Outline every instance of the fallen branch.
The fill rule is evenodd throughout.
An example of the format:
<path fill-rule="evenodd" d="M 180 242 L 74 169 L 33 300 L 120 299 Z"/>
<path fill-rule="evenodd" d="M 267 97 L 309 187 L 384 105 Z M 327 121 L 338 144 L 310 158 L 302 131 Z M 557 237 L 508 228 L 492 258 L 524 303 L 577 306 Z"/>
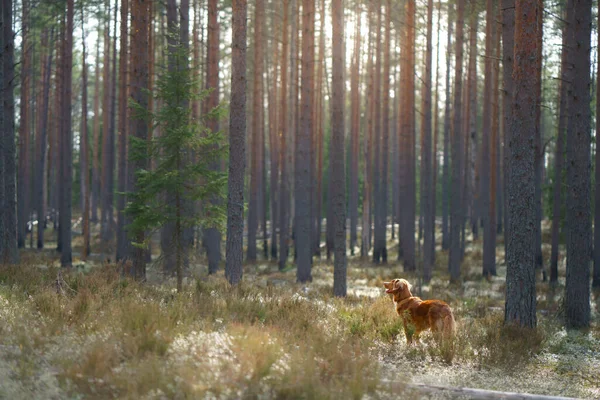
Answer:
<path fill-rule="evenodd" d="M 575 400 L 574 398 L 528 394 L 478 389 L 457 387 L 452 387 L 418 384 L 406 384 L 405 387 L 411 390 L 422 393 L 442 393 L 444 392 L 452 394 L 456 396 L 465 396 L 470 399 L 493 400 L 499 399 L 508 400 Z M 386 383 L 401 384 L 400 382 L 384 380 Z"/>

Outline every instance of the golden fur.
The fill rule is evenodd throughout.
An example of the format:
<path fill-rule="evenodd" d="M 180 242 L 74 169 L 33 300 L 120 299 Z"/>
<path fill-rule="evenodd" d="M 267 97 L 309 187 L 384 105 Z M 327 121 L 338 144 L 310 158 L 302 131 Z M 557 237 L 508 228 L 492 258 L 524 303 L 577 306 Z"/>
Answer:
<path fill-rule="evenodd" d="M 420 333 L 430 328 L 434 335 L 439 341 L 453 338 L 455 329 L 455 321 L 452 310 L 446 302 L 439 300 L 423 300 L 418 297 L 414 297 L 411 292 L 411 285 L 404 279 L 395 279 L 389 282 L 384 282 L 386 293 L 390 294 L 393 299 L 396 311 L 403 321 L 406 338 L 409 345 L 413 340 L 413 336 L 418 343 Z"/>

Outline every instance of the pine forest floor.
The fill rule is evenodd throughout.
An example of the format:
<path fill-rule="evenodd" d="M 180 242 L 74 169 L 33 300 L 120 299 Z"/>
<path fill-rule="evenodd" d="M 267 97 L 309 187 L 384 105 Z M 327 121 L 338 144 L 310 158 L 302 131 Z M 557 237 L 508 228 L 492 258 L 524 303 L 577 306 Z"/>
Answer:
<path fill-rule="evenodd" d="M 156 263 L 149 266 L 147 284 L 121 279 L 119 269 L 97 256 L 85 264 L 75 260 L 73 270 L 60 271 L 55 251 L 22 250 L 20 266 L 0 268 L 0 399 L 125 399 L 334 398 L 452 398 L 448 395 L 418 394 L 406 386 L 414 383 L 595 399 L 600 398 L 600 293 L 592 293 L 593 327 L 585 332 L 567 332 L 561 327 L 565 269 L 564 258 L 560 259 L 560 284 L 553 289 L 545 282 L 538 282 L 538 329 L 531 331 L 503 327 L 505 267 L 502 242 L 497 247 L 498 276 L 488 280 L 481 278 L 482 245 L 469 237 L 462 269 L 463 285 L 455 286 L 448 284 L 447 252 L 437 251 L 434 280 L 421 286 L 416 274 L 405 274 L 392 252 L 387 266 L 376 266 L 351 256 L 348 267 L 348 298 L 332 298 L 333 263 L 322 260 L 314 264 L 312 284 L 297 285 L 293 265 L 281 273 L 272 261 L 245 266 L 243 284 L 233 289 L 228 286 L 222 272 L 208 277 L 202 257 L 191 266 L 183 293 L 176 293 L 173 280 L 163 280 Z M 382 287 L 382 281 L 398 277 L 406 278 L 416 287 L 412 291 L 424 298 L 438 298 L 446 301 L 454 308 L 458 330 L 452 362 L 427 333 L 419 346 L 407 346 L 399 319 Z M 544 244 L 544 254 L 549 256 L 549 247 Z M 74 249 L 81 245 L 75 236 Z"/>

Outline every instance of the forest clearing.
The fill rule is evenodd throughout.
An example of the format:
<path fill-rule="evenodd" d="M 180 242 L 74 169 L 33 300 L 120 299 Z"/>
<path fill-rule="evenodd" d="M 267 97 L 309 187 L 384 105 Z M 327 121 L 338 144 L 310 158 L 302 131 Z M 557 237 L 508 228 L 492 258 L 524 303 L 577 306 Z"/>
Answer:
<path fill-rule="evenodd" d="M 568 332 L 561 326 L 565 269 L 561 261 L 559 284 L 553 288 L 543 283 L 538 283 L 538 326 L 534 331 L 503 326 L 505 255 L 497 253 L 499 275 L 488 280 L 479 275 L 482 253 L 480 243 L 469 243 L 465 253 L 463 286 L 448 285 L 448 275 L 444 270 L 446 259 L 438 257 L 431 282 L 420 287 L 421 297 L 445 299 L 453 308 L 457 321 L 456 355 L 449 364 L 429 333 L 424 335 L 420 346 L 407 346 L 402 325 L 381 282 L 400 276 L 418 283 L 418 274 L 403 273 L 398 265 L 380 266 L 365 265 L 359 258 L 350 258 L 348 269 L 348 296 L 343 300 L 332 296 L 333 266 L 324 260 L 313 265 L 313 283 L 306 285 L 296 283 L 294 268 L 280 272 L 274 262 L 259 263 L 245 268 L 244 282 L 237 288 L 229 287 L 221 271 L 209 276 L 204 259 L 191 268 L 182 292 L 177 293 L 174 279 L 165 282 L 160 269 L 150 266 L 146 285 L 130 280 L 122 281 L 118 267 L 93 260 L 84 264 L 75 259 L 76 269 L 61 274 L 57 255 L 52 251 L 41 253 L 25 251 L 20 266 L 0 268 L 0 316 L 5 323 L 0 326 L 0 398 L 15 399 L 119 398 L 382 398 L 462 398 L 443 391 L 428 395 L 409 386 L 415 384 L 594 399 L 600 397 L 600 331 L 597 326 L 587 332 Z M 594 296 L 593 318 L 597 321 L 600 296 Z"/>
<path fill-rule="evenodd" d="M 0 399 L 497 399 L 518 400 L 600 399 L 600 10 L 593 0 L 0 0 Z"/>

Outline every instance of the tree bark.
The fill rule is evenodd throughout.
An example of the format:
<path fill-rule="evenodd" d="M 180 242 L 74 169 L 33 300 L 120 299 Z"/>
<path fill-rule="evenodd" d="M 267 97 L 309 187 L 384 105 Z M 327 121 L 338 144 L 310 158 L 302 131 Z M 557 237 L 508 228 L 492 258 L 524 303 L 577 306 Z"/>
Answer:
<path fill-rule="evenodd" d="M 19 129 L 19 163 L 17 192 L 18 216 L 18 247 L 21 248 L 25 247 L 25 243 L 27 231 L 27 225 L 30 218 L 31 183 L 30 164 L 31 166 L 30 151 L 30 144 L 32 137 L 30 121 L 30 110 L 31 106 L 29 97 L 32 72 L 32 60 L 33 50 L 29 38 L 29 0 L 22 0 L 22 29 L 21 74 L 21 87 Z"/>
<path fill-rule="evenodd" d="M 146 0 L 132 0 L 131 5 L 131 60 L 130 93 L 131 99 L 141 107 L 145 109 L 149 107 L 149 72 L 148 68 L 149 58 L 148 46 L 149 29 L 151 25 L 150 2 Z M 146 276 L 146 252 L 142 247 L 133 246 L 132 242 L 143 243 L 145 238 L 145 232 L 129 232 L 127 258 L 131 260 L 133 268 L 129 271 L 135 280 L 144 280 Z M 147 168 L 147 161 L 142 158 L 129 158 L 127 168 L 127 188 L 130 193 L 138 190 L 135 172 Z M 149 128 L 147 121 L 142 118 L 130 118 L 127 136 L 135 137 L 141 140 L 148 140 Z M 129 224 L 131 217 L 126 215 L 125 224 Z M 130 115 L 134 115 L 134 111 L 130 109 Z"/>
<path fill-rule="evenodd" d="M 381 115 L 382 103 L 381 88 L 382 78 L 381 74 L 382 60 L 382 19 L 381 0 L 376 0 L 371 2 L 373 10 L 377 17 L 375 24 L 376 33 L 375 42 L 375 56 L 374 83 L 373 94 L 374 92 L 373 116 L 374 120 L 373 143 L 374 158 L 373 159 L 373 182 L 374 216 L 374 232 L 373 255 L 373 262 L 377 264 L 381 262 L 381 253 L 385 247 L 385 232 L 381 217 L 382 215 L 382 204 L 381 189 L 383 177 L 382 174 L 382 142 Z"/>
<path fill-rule="evenodd" d="M 552 241 L 550 265 L 550 283 L 555 285 L 558 281 L 559 236 L 561 221 L 561 212 L 563 204 L 563 200 L 562 196 L 564 179 L 565 132 L 569 115 L 569 96 L 571 85 L 572 74 L 570 66 L 568 64 L 570 58 L 568 53 L 570 43 L 568 25 L 572 23 L 573 9 L 573 0 L 568 0 L 563 13 L 566 22 L 563 26 L 561 62 L 561 71 L 558 130 L 557 134 L 555 154 L 553 197 L 552 236 Z M 600 229 L 594 229 L 595 239 L 600 233 Z M 600 249 L 600 246 L 597 246 L 595 241 L 594 249 Z M 595 227 L 600 227 L 600 224 L 595 224 Z M 600 212 L 595 214 L 600 216 Z M 597 194 L 596 199 L 600 198 Z"/>
<path fill-rule="evenodd" d="M 432 213 L 430 217 L 432 220 L 432 232 L 431 248 L 432 262 L 435 263 L 436 232 L 437 196 L 437 187 L 439 163 L 438 151 L 439 135 L 439 80 L 440 76 L 439 72 L 440 60 L 440 44 L 441 16 L 441 0 L 438 3 L 438 20 L 437 25 L 436 56 L 435 89 L 434 112 L 433 133 L 434 131 L 433 146 L 433 165 L 432 198 Z"/>
<path fill-rule="evenodd" d="M 470 156 L 468 170 L 468 179 L 470 190 L 470 200 L 469 198 L 471 228 L 473 235 L 473 240 L 477 240 L 479 236 L 479 230 L 480 206 L 481 185 L 479 179 L 479 172 L 477 166 L 479 162 L 481 155 L 479 151 L 477 132 L 477 56 L 478 47 L 477 44 L 478 22 L 478 13 L 477 6 L 473 2 L 471 12 L 471 21 L 469 47 L 470 51 L 469 56 L 469 71 L 468 92 L 469 112 L 468 119 L 469 123 L 468 132 L 470 144 Z"/>
<path fill-rule="evenodd" d="M 279 186 L 279 220 L 280 224 L 279 257 L 279 270 L 285 269 L 288 256 L 289 246 L 289 214 L 288 216 L 289 202 L 288 165 L 287 154 L 289 150 L 287 147 L 289 132 L 294 131 L 290 127 L 290 122 L 288 119 L 288 61 L 293 53 L 288 51 L 289 47 L 289 36 L 288 25 L 290 10 L 290 5 L 289 0 L 284 0 L 283 7 L 282 42 L 282 53 L 281 74 L 282 78 L 280 99 L 281 103 L 280 110 L 280 130 L 279 143 L 280 147 L 279 152 L 281 170 Z M 292 60 L 290 71 L 290 81 L 294 81 L 293 77 L 294 71 L 294 60 Z M 293 10 L 296 2 L 292 0 Z M 292 23 L 292 29 L 294 26 L 294 21 Z"/>
<path fill-rule="evenodd" d="M 373 67 L 373 22 L 372 13 L 368 11 L 369 30 L 368 37 L 367 64 L 366 68 L 367 78 L 367 93 L 365 100 L 366 129 L 364 134 L 363 147 L 365 161 L 362 212 L 361 252 L 361 259 L 367 259 L 371 244 L 371 203 L 372 192 L 371 188 L 372 182 L 372 166 L 371 162 L 372 158 L 373 106 L 373 75 L 372 71 Z"/>
<path fill-rule="evenodd" d="M 452 46 L 452 39 L 454 24 L 452 20 L 453 12 L 453 5 L 448 3 L 448 29 L 446 61 L 446 89 L 445 104 L 444 121 L 443 144 L 442 201 L 442 248 L 446 250 L 449 248 L 450 242 L 449 224 L 450 190 L 450 134 L 451 112 L 451 83 L 450 76 L 451 70 Z"/>
<path fill-rule="evenodd" d="M 346 274 L 347 270 L 346 249 L 346 222 L 345 169 L 344 108 L 345 104 L 344 59 L 344 10 L 342 0 L 332 0 L 332 26 L 333 30 L 332 43 L 332 110 L 332 148 L 335 153 L 331 154 L 333 185 L 334 223 L 334 249 L 335 253 L 334 264 L 334 274 L 333 291 L 334 295 L 339 297 L 346 296 Z"/>
<path fill-rule="evenodd" d="M 128 72 L 127 73 L 128 61 L 128 0 L 122 0 L 121 7 L 121 24 L 119 66 L 119 107 L 118 152 L 119 156 L 118 175 L 117 212 L 117 237 L 116 260 L 121 261 L 128 257 L 127 252 L 129 248 L 127 241 L 127 233 L 125 230 L 125 217 L 124 213 L 126 196 L 127 176 L 127 139 L 128 135 L 127 128 L 128 121 L 127 104 Z"/>
<path fill-rule="evenodd" d="M 504 144 L 503 159 L 503 171 L 504 189 L 506 193 L 503 206 L 505 210 L 504 215 L 504 238 L 505 254 L 507 249 L 509 237 L 509 206 L 508 201 L 510 168 L 509 167 L 511 158 L 510 153 L 510 146 L 513 118 L 513 106 L 512 106 L 514 91 L 513 71 L 514 57 L 514 33 L 515 19 L 514 8 L 515 0 L 502 0 L 502 32 L 503 54 L 502 60 L 503 70 L 502 111 L 503 109 L 503 140 Z"/>
<path fill-rule="evenodd" d="M 47 125 L 48 121 L 49 95 L 51 83 L 51 75 L 53 51 L 53 47 L 48 43 L 53 43 L 53 29 L 50 34 L 50 41 L 48 37 L 47 29 L 42 32 L 42 46 L 44 54 L 42 58 L 41 72 L 42 78 L 42 91 L 41 100 L 38 110 L 38 115 L 37 158 L 34 189 L 35 187 L 35 198 L 36 210 L 38 218 L 37 241 L 37 249 L 44 249 L 44 232 L 46 217 L 46 190 L 47 186 L 46 173 L 46 158 L 48 143 L 48 129 Z M 45 54 L 46 50 L 49 53 Z"/>
<path fill-rule="evenodd" d="M 536 299 L 534 255 L 533 251 L 535 215 L 534 201 L 535 189 L 534 152 L 535 120 L 536 116 L 535 103 L 536 71 L 538 63 L 535 36 L 537 28 L 537 7 L 536 0 L 515 0 L 515 43 L 514 52 L 515 62 L 513 67 L 514 91 L 512 106 L 513 114 L 510 139 L 509 182 L 508 190 L 509 204 L 509 239 L 506 256 L 507 264 L 505 316 L 505 324 L 514 324 L 526 327 L 536 327 Z"/>
<path fill-rule="evenodd" d="M 357 245 L 358 235 L 357 236 L 358 214 L 359 186 L 359 157 L 360 113 L 360 69 L 361 47 L 360 19 L 362 14 L 360 10 L 360 4 L 357 2 L 355 11 L 356 19 L 355 23 L 353 59 L 351 82 L 351 117 L 350 174 L 349 212 L 350 222 L 350 250 L 352 255 L 354 255 L 354 250 Z"/>
<path fill-rule="evenodd" d="M 110 145 L 110 131 L 111 85 L 111 74 L 110 70 L 111 56 L 110 16 L 110 4 L 108 1 L 106 7 L 107 20 L 104 35 L 104 53 L 103 76 L 103 93 L 102 116 L 102 164 L 100 197 L 101 201 L 101 238 L 106 243 L 110 238 L 110 220 L 112 217 L 112 205 L 108 193 L 112 191 L 112 178 L 111 173 L 112 169 L 110 168 L 112 151 Z M 113 75 L 112 80 L 116 79 Z"/>
<path fill-rule="evenodd" d="M 422 173 L 421 184 L 423 188 L 422 193 L 421 205 L 423 212 L 423 232 L 424 236 L 423 251 L 423 278 L 424 282 L 429 282 L 432 276 L 433 260 L 433 252 L 434 248 L 432 244 L 433 238 L 434 221 L 431 217 L 433 210 L 432 161 L 432 121 L 431 108 L 432 90 L 431 86 L 432 82 L 432 38 L 433 0 L 428 0 L 427 17 L 426 51 L 425 58 L 425 74 L 423 79 L 422 94 L 422 118 L 421 127 L 423 144 Z"/>
<path fill-rule="evenodd" d="M 72 205 L 72 182 L 73 162 L 72 158 L 73 138 L 73 133 L 71 127 L 72 72 L 73 56 L 72 57 L 74 16 L 74 0 L 67 0 L 67 9 L 65 39 L 63 43 L 63 69 L 62 67 L 63 79 L 62 84 L 63 96 L 61 104 L 62 108 L 61 152 L 62 174 L 60 186 L 61 200 L 59 209 L 61 238 L 62 242 L 61 247 L 61 265 L 64 267 L 71 267 L 72 261 L 71 227 Z"/>
<path fill-rule="evenodd" d="M 314 255 L 320 258 L 320 248 L 322 225 L 323 192 L 324 132 L 324 123 L 325 125 L 323 98 L 324 94 L 323 87 L 325 68 L 325 1 L 321 0 L 321 22 L 319 40 L 319 54 L 317 64 L 317 82 L 314 99 L 315 113 L 315 131 L 316 162 L 314 163 L 316 171 L 314 180 L 316 187 L 314 192 L 315 194 L 313 201 L 315 210 L 315 223 L 313 239 Z M 333 226 L 331 218 L 333 215 L 331 208 L 332 201 L 331 190 L 328 190 L 327 220 L 326 226 L 327 232 L 326 243 L 328 260 L 334 247 L 333 240 Z"/>
<path fill-rule="evenodd" d="M 456 39 L 454 97 L 454 112 L 452 150 L 452 188 L 450 229 L 449 268 L 452 282 L 460 282 L 460 267 L 461 257 L 460 234 L 463 221 L 462 182 L 463 167 L 462 154 L 464 146 L 462 131 L 462 109 L 461 105 L 462 93 L 463 55 L 464 8 L 465 8 L 464 0 L 458 0 L 457 9 L 456 32 Z"/>
<path fill-rule="evenodd" d="M 100 56 L 100 40 L 101 32 L 99 27 L 96 51 L 96 60 L 94 76 L 95 81 L 94 86 L 94 124 L 93 128 L 92 157 L 92 188 L 91 211 L 91 222 L 98 222 L 98 215 L 97 213 L 100 201 L 100 189 L 101 185 L 100 172 L 100 166 L 99 166 L 101 142 L 100 141 Z"/>
<path fill-rule="evenodd" d="M 229 150 L 228 211 L 227 233 L 225 274 L 230 284 L 235 285 L 241 281 L 243 272 L 243 229 L 245 160 L 246 118 L 246 56 L 247 0 L 233 0 L 232 5 L 233 10 L 232 15 L 232 71 L 231 84 Z"/>
<path fill-rule="evenodd" d="M 17 206 L 16 202 L 17 194 L 17 155 L 14 120 L 14 37 L 12 27 L 12 0 L 2 0 L 2 44 L 2 78 L 0 82 L 3 89 L 3 100 L 1 124 L 3 128 L 2 147 L 0 155 L 3 159 L 2 171 L 3 179 L 3 191 L 0 195 L 3 200 L 1 205 L 2 235 L 0 249 L 0 261 L 5 264 L 18 264 L 19 257 L 17 239 Z"/>
<path fill-rule="evenodd" d="M 83 198 L 82 223 L 83 245 L 81 253 L 82 260 L 85 261 L 90 252 L 90 201 L 89 178 L 89 141 L 87 127 L 88 122 L 87 85 L 88 83 L 87 74 L 86 53 L 84 23 L 85 19 L 84 12 L 84 8 L 82 5 L 81 10 L 82 32 L 82 114 L 80 140 L 80 164 L 81 182 Z M 40 223 L 38 217 L 38 230 Z"/>
<path fill-rule="evenodd" d="M 390 65 L 391 49 L 391 22 L 392 18 L 391 1 L 387 0 L 386 7 L 386 12 L 384 46 L 383 89 L 383 97 L 382 101 L 383 107 L 381 141 L 381 165 L 379 173 L 381 178 L 380 187 L 380 229 L 381 231 L 379 249 L 378 262 L 387 263 L 387 219 L 388 197 L 388 177 L 390 122 L 389 116 L 390 100 L 390 73 L 391 69 Z"/>
<path fill-rule="evenodd" d="M 311 266 L 312 262 L 311 251 L 311 212 L 310 208 L 311 198 L 311 165 L 310 161 L 311 135 L 313 128 L 313 121 L 312 117 L 313 105 L 314 43 L 314 26 L 315 22 L 314 13 L 314 0 L 302 0 L 303 7 L 302 12 L 302 75 L 300 125 L 296 142 L 295 155 L 295 230 L 296 246 L 298 254 L 297 261 L 297 281 L 302 283 L 312 281 Z"/>
<path fill-rule="evenodd" d="M 247 260 L 252 262 L 257 260 L 257 245 L 256 247 L 260 202 L 261 161 L 260 157 L 262 144 L 260 140 L 261 118 L 263 111 L 263 53 L 262 44 L 264 39 L 262 31 L 264 23 L 264 0 L 257 0 L 255 6 L 254 29 L 254 67 L 253 90 L 252 133 L 251 145 L 252 143 L 251 162 L 250 195 L 248 210 L 248 233 Z"/>
<path fill-rule="evenodd" d="M 220 29 L 218 21 L 218 0 L 208 0 L 208 44 L 206 76 L 206 88 L 211 90 L 210 94 L 206 102 L 206 106 L 207 110 L 211 110 L 218 106 L 219 102 L 219 33 Z M 221 258 L 220 248 L 221 236 L 220 232 L 215 228 L 207 228 L 205 232 L 204 244 L 207 252 L 209 264 L 209 273 L 214 273 L 217 271 Z M 215 118 L 208 121 L 207 128 L 214 132 L 219 130 L 219 120 Z M 217 161 L 212 167 L 216 170 L 220 169 L 220 165 Z M 210 201 L 218 201 L 214 199 Z"/>
<path fill-rule="evenodd" d="M 594 232 L 594 261 L 592 287 L 596 288 L 600 287 L 600 153 L 598 144 L 596 144 L 595 165 L 595 197 Z M 600 117 L 600 93 L 600 86 L 598 83 L 598 79 L 600 76 L 600 64 L 599 62 L 596 77 L 596 114 L 597 118 L 596 127 L 596 138 L 600 138 L 600 120 L 597 119 Z M 564 137 L 562 131 L 559 131 L 559 136 Z M 556 183 L 558 182 L 561 175 L 557 175 Z M 554 229 L 553 231 L 553 251 L 554 249 Z M 597 17 L 600 24 L 600 12 Z M 558 226 L 559 218 L 557 218 L 557 228 Z M 599 29 L 598 37 L 600 38 L 600 31 Z M 554 228 L 554 218 L 553 220 L 553 230 Z M 559 191 L 559 200 L 560 198 L 560 189 Z M 551 275 L 551 283 L 552 281 L 552 273 Z M 555 241 L 558 242 L 558 237 Z M 562 105 L 562 98 L 561 100 L 561 107 Z M 558 155 L 558 148 L 557 150 L 557 157 Z M 562 153 L 561 155 L 561 162 L 562 160 Z M 556 197 L 556 190 L 555 192 L 555 199 Z M 560 213 L 555 211 L 558 215 Z"/>
<path fill-rule="evenodd" d="M 279 116 L 278 86 L 280 73 L 279 68 L 280 59 L 279 52 L 279 39 L 271 40 L 271 44 L 274 48 L 273 79 L 274 84 L 270 85 L 269 96 L 269 134 L 270 172 L 270 183 L 269 187 L 270 193 L 270 210 L 271 232 L 270 231 L 271 244 L 270 255 L 272 260 L 277 260 L 278 245 L 277 242 L 277 230 L 279 226 L 278 211 L 279 207 L 278 202 L 278 186 L 280 162 L 279 157 L 279 148 L 278 137 L 280 130 L 279 126 L 281 122 L 278 120 Z M 272 33 L 277 38 L 279 34 L 279 2 L 275 2 L 272 17 L 273 28 Z"/>
<path fill-rule="evenodd" d="M 415 96 L 414 92 L 415 68 L 415 0 L 408 0 L 406 4 L 406 38 L 404 50 L 405 54 L 405 91 L 403 96 L 404 114 L 402 147 L 404 154 L 404 161 L 401 167 L 404 171 L 404 188 L 400 191 L 404 192 L 400 207 L 405 216 L 401 220 L 401 237 L 402 255 L 404 259 L 404 271 L 412 271 L 416 270 L 415 247 L 416 188 L 415 143 Z"/>
<path fill-rule="evenodd" d="M 573 0 L 573 21 L 571 33 L 576 44 L 569 53 L 573 70 L 573 78 L 570 112 L 572 116 L 569 120 L 566 146 L 567 154 L 567 216 L 568 232 L 566 244 L 567 252 L 567 268 L 565 302 L 566 326 L 570 328 L 585 328 L 590 326 L 590 278 L 591 230 L 591 201 L 590 197 L 591 171 L 590 147 L 591 143 L 590 124 L 591 116 L 590 69 L 592 0 Z"/>
<path fill-rule="evenodd" d="M 481 157 L 481 209 L 483 213 L 484 238 L 483 251 L 483 276 L 490 276 L 495 269 L 496 258 L 495 255 L 495 210 L 493 210 L 492 199 L 494 191 L 491 180 L 491 174 L 494 164 L 492 158 L 491 149 L 493 141 L 492 134 L 492 112 L 493 106 L 492 102 L 494 77 L 493 72 L 493 61 L 492 57 L 494 44 L 495 24 L 496 26 L 494 7 L 494 2 L 491 0 L 487 0 L 486 15 L 486 30 L 485 69 L 483 123 Z"/>
<path fill-rule="evenodd" d="M 547 280 L 547 275 L 543 264 L 542 247 L 542 229 L 541 225 L 542 219 L 542 192 L 543 156 L 541 122 L 542 115 L 541 111 L 542 93 L 542 74 L 543 54 L 542 50 L 543 44 L 543 13 L 539 12 L 538 15 L 536 35 L 536 45 L 538 53 L 537 60 L 539 65 L 537 69 L 536 104 L 536 125 L 535 148 L 535 208 L 536 212 L 535 233 L 535 245 L 534 245 L 536 269 L 542 271 L 543 282 Z M 543 11 L 543 0 L 538 0 L 538 8 Z"/>

